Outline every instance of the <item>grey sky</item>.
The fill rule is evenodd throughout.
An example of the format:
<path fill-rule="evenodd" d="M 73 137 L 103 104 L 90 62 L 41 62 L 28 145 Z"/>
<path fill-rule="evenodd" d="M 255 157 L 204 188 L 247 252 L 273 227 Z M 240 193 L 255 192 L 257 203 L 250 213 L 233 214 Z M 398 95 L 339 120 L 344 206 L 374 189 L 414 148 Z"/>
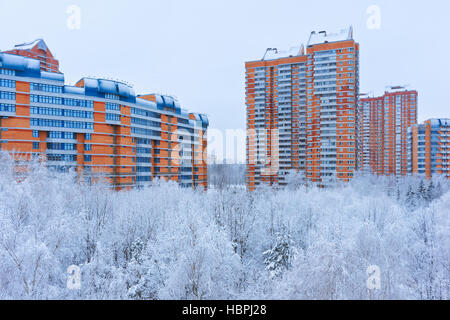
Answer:
<path fill-rule="evenodd" d="M 245 128 L 244 79 L 244 61 L 261 59 L 267 47 L 285 49 L 307 42 L 311 30 L 338 31 L 350 25 L 354 26 L 354 36 L 361 46 L 361 92 L 382 93 L 386 85 L 405 84 L 419 91 L 419 122 L 431 117 L 450 117 L 447 95 L 449 87 L 450 64 L 448 58 L 450 43 L 447 38 L 450 27 L 450 2 L 445 0 L 435 1 L 397 0 L 393 1 L 331 0 L 306 1 L 260 0 L 159 1 L 53 0 L 0 0 L 0 50 L 10 49 L 15 44 L 43 37 L 60 63 L 68 83 L 72 84 L 83 76 L 108 77 L 125 80 L 134 85 L 137 93 L 159 92 L 175 95 L 186 109 L 208 114 L 212 128 L 225 129 Z M 71 30 L 67 27 L 68 5 L 78 5 L 81 10 L 81 30 Z M 369 5 L 377 5 L 381 10 L 381 29 L 368 29 L 367 24 Z"/>

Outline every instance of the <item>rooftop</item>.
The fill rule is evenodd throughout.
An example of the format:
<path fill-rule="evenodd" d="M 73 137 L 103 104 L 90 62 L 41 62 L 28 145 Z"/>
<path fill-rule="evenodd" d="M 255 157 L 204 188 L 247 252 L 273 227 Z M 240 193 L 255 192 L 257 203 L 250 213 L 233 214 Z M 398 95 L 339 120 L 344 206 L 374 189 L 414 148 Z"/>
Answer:
<path fill-rule="evenodd" d="M 450 126 L 450 118 L 433 118 L 428 120 L 432 126 Z"/>
<path fill-rule="evenodd" d="M 311 32 L 310 37 L 308 43 L 308 47 L 319 44 L 336 42 L 353 40 L 353 29 L 351 25 L 348 29 L 344 29 L 337 33 L 327 33 L 326 31 L 314 32 L 316 31 Z M 299 46 L 292 47 L 288 50 L 279 50 L 276 48 L 268 48 L 263 56 L 262 61 L 267 61 L 280 59 L 285 58 L 302 56 L 305 55 L 305 46 L 302 44 Z"/>
<path fill-rule="evenodd" d="M 72 86 L 64 85 L 64 89 L 64 93 L 69 94 L 92 96 L 102 96 L 98 94 L 114 94 L 124 98 L 122 101 L 128 101 L 139 105 L 157 109 L 172 108 L 174 113 L 178 113 L 186 117 L 190 114 L 187 110 L 182 108 L 176 98 L 166 95 L 154 94 L 155 98 L 155 102 L 143 99 L 136 95 L 132 86 L 124 82 L 115 80 L 89 77 L 85 77 L 77 82 L 77 86 Z M 40 70 L 40 61 L 36 59 L 8 53 L 0 52 L 0 68 L 15 70 L 18 75 L 29 77 L 35 77 L 58 82 L 64 84 L 64 74 L 60 73 L 54 73 Z M 204 125 L 209 126 L 208 115 L 196 113 L 190 113 L 195 115 L 197 121 L 201 121 Z"/>
<path fill-rule="evenodd" d="M 22 50 L 30 50 L 36 46 L 37 45 L 39 49 L 41 49 L 45 51 L 47 51 L 48 48 L 44 40 L 42 39 L 37 39 L 31 42 L 15 45 L 15 48 L 13 49 Z"/>
<path fill-rule="evenodd" d="M 296 47 L 292 47 L 288 50 L 280 51 L 276 48 L 268 48 L 262 60 L 276 60 L 276 59 L 292 57 L 304 55 L 304 46 L 303 45 Z"/>
<path fill-rule="evenodd" d="M 336 33 L 327 33 L 326 31 L 314 32 L 316 31 L 311 32 L 311 34 L 308 43 L 308 47 L 314 45 L 326 43 L 353 40 L 353 28 L 351 25 L 349 28 L 341 30 L 340 32 Z"/>

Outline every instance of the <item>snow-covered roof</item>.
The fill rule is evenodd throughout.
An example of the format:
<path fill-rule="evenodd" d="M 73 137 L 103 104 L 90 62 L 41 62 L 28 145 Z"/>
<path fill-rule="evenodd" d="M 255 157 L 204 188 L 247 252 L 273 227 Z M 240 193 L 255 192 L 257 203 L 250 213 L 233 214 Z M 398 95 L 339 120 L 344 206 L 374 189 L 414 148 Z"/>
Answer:
<path fill-rule="evenodd" d="M 64 74 L 60 73 L 51 72 L 41 71 L 41 76 L 42 78 L 56 81 L 60 81 L 64 82 L 65 78 L 64 79 Z"/>
<path fill-rule="evenodd" d="M 64 88 L 64 92 L 67 93 L 72 94 L 85 95 L 85 89 L 84 87 L 66 86 Z"/>
<path fill-rule="evenodd" d="M 156 104 L 155 102 L 147 100 L 140 98 L 136 98 L 136 103 L 137 105 L 147 107 L 149 109 L 157 110 Z"/>
<path fill-rule="evenodd" d="M 342 41 L 353 40 L 353 29 L 351 25 L 349 28 L 341 30 L 339 33 L 328 33 L 325 31 L 315 32 L 314 30 L 311 34 L 308 42 L 308 46 L 326 43 L 337 42 Z"/>
<path fill-rule="evenodd" d="M 268 48 L 262 60 L 274 60 L 282 58 L 286 58 L 291 57 L 300 56 L 304 54 L 304 47 L 303 45 L 295 47 L 292 47 L 288 50 L 279 51 L 278 49 L 274 48 Z"/>
<path fill-rule="evenodd" d="M 43 39 L 37 39 L 31 42 L 15 45 L 15 49 L 24 50 L 30 50 L 37 45 L 38 45 L 38 48 L 43 50 L 46 51 L 48 47 L 47 46 Z"/>
<path fill-rule="evenodd" d="M 85 88 L 103 93 L 115 94 L 126 97 L 135 97 L 135 93 L 133 88 L 129 85 L 115 80 L 103 79 L 98 79 L 85 77 L 83 79 Z"/>
<path fill-rule="evenodd" d="M 409 87 L 411 86 L 407 85 L 397 85 L 393 86 L 386 86 L 385 88 L 385 92 L 386 94 L 391 93 L 403 93 L 401 92 L 407 93 L 415 90 L 410 90 Z"/>
<path fill-rule="evenodd" d="M 447 119 L 442 118 L 438 119 L 431 119 L 429 120 L 431 125 L 434 126 L 450 126 L 450 119 Z"/>
<path fill-rule="evenodd" d="M 4 53 L 0 53 L 0 67 L 5 68 L 22 71 L 29 70 L 36 71 L 40 71 L 40 61 L 35 59 L 30 58 L 17 55 L 10 54 Z"/>

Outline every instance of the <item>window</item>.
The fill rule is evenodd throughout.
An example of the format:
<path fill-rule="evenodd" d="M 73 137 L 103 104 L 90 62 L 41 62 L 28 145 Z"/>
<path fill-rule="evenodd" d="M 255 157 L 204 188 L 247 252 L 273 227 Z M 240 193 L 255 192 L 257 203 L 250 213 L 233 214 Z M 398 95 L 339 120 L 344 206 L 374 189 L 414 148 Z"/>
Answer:
<path fill-rule="evenodd" d="M 48 132 L 48 138 L 55 139 L 63 139 L 74 140 L 75 138 L 75 133 L 71 132 L 61 132 L 52 131 Z"/>
<path fill-rule="evenodd" d="M 61 162 L 59 161 L 66 162 L 72 162 L 76 161 L 77 157 L 76 155 L 64 154 L 50 154 L 48 155 L 47 156 L 47 160 L 50 161 L 56 161 Z"/>
<path fill-rule="evenodd" d="M 94 103 L 93 101 L 85 100 L 73 99 L 65 98 L 64 101 L 64 105 L 71 106 L 77 106 L 81 107 L 92 108 L 94 107 Z"/>
<path fill-rule="evenodd" d="M 30 121 L 30 125 L 33 127 L 55 127 L 70 128 L 79 129 L 92 130 L 93 128 L 93 123 L 82 122 L 72 121 L 54 120 L 50 119 L 43 119 L 31 118 Z"/>
<path fill-rule="evenodd" d="M 39 142 L 33 142 L 33 149 L 35 150 L 39 149 Z"/>
<path fill-rule="evenodd" d="M 91 144 L 85 144 L 85 150 L 87 151 L 91 151 Z"/>
<path fill-rule="evenodd" d="M 54 104 L 63 105 L 63 99 L 59 97 L 42 96 L 30 94 L 30 102 L 35 103 L 39 103 Z"/>
<path fill-rule="evenodd" d="M 161 136 L 161 132 L 153 130 L 146 129 L 133 127 L 132 126 L 131 131 L 134 135 L 135 134 L 151 136 Z"/>
<path fill-rule="evenodd" d="M 92 160 L 91 155 L 85 155 L 84 158 L 84 162 L 91 162 Z"/>
<path fill-rule="evenodd" d="M 14 80 L 0 79 L 0 87 L 13 88 L 17 87 L 16 86 L 16 82 Z"/>
<path fill-rule="evenodd" d="M 37 130 L 33 130 L 32 132 L 32 136 L 35 138 L 39 138 L 39 131 Z"/>
<path fill-rule="evenodd" d="M 70 117 L 79 118 L 83 118 L 92 119 L 93 117 L 93 112 L 65 109 L 54 108 L 42 107 L 36 107 L 32 106 L 31 108 L 30 106 L 30 113 L 33 114 L 38 114 L 56 116 Z"/>
<path fill-rule="evenodd" d="M 111 103 L 105 103 L 105 107 L 107 110 L 120 111 L 120 106 L 119 104 Z"/>
<path fill-rule="evenodd" d="M 61 93 L 63 92 L 63 88 L 62 86 L 58 86 L 45 84 L 34 83 L 30 83 L 30 89 L 34 91 L 41 91 L 53 93 Z"/>
<path fill-rule="evenodd" d="M 151 154 L 151 150 L 153 149 L 147 148 L 138 147 L 137 149 L 137 153 L 144 154 Z M 135 151 L 133 147 L 133 149 L 133 154 Z"/>
<path fill-rule="evenodd" d="M 116 114 L 108 113 L 105 114 L 105 119 L 108 121 L 113 121 L 120 122 L 120 115 Z"/>
<path fill-rule="evenodd" d="M 91 134 L 90 133 L 86 133 L 85 136 L 85 140 L 86 140 L 90 141 L 91 139 Z"/>
<path fill-rule="evenodd" d="M 132 138 L 132 142 L 137 144 L 150 145 L 152 140 L 143 138 Z"/>
<path fill-rule="evenodd" d="M 75 144 L 67 143 L 47 143 L 47 149 L 52 150 L 56 150 L 71 151 L 75 150 Z"/>
<path fill-rule="evenodd" d="M 142 163 L 151 164 L 152 162 L 152 158 L 146 157 L 136 157 L 136 163 Z"/>
<path fill-rule="evenodd" d="M 0 99 L 11 100 L 15 100 L 16 98 L 16 96 L 14 92 L 8 92 L 0 91 Z"/>
<path fill-rule="evenodd" d="M 161 127 L 161 123 L 154 121 L 144 119 L 133 117 L 131 117 L 131 122 L 132 124 L 136 124 L 144 126 L 150 126 L 154 127 L 159 128 Z"/>
<path fill-rule="evenodd" d="M 94 104 L 94 102 L 93 101 L 74 99 L 49 96 L 44 96 L 31 94 L 30 97 L 30 102 L 35 103 L 55 104 L 58 105 L 75 106 L 80 107 L 93 108 Z"/>
<path fill-rule="evenodd" d="M 0 74 L 5 75 L 11 76 L 15 76 L 15 70 L 5 69 L 0 69 Z"/>
<path fill-rule="evenodd" d="M 16 106 L 12 104 L 5 104 L 1 103 L 0 106 L 0 113 L 1 111 L 5 112 L 9 112 L 14 113 L 16 110 Z"/>
<path fill-rule="evenodd" d="M 105 99 L 115 100 L 119 100 L 120 99 L 119 95 L 113 94 L 105 94 Z"/>

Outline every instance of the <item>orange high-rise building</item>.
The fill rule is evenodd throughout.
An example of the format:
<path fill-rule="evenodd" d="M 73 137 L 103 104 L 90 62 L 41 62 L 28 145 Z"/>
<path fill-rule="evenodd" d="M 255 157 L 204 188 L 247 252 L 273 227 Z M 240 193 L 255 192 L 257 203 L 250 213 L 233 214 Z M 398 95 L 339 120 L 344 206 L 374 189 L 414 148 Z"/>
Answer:
<path fill-rule="evenodd" d="M 307 47 L 301 46 L 283 52 L 272 48 L 267 50 L 262 60 L 246 62 L 247 145 L 247 185 L 250 190 L 263 183 L 284 185 L 286 174 L 293 170 L 303 172 L 309 183 L 321 186 L 327 186 L 339 181 L 348 181 L 353 177 L 356 167 L 356 110 L 359 88 L 359 44 L 353 40 L 353 30 L 350 28 L 337 34 L 328 34 L 324 31 L 311 33 Z"/>
<path fill-rule="evenodd" d="M 429 179 L 436 175 L 442 175 L 450 180 L 450 119 L 430 119 L 421 124 L 417 124 L 410 127 L 408 131 L 408 166 L 409 172 L 415 175 L 421 175 L 425 176 Z"/>
<path fill-rule="evenodd" d="M 135 94 L 133 88 L 122 82 L 104 79 L 84 78 L 77 82 L 75 86 L 64 85 L 64 74 L 43 70 L 42 60 L 0 52 L 0 150 L 14 152 L 23 159 L 29 159 L 34 156 L 43 159 L 48 167 L 57 170 L 66 170 L 73 168 L 86 175 L 87 179 L 105 177 L 118 189 L 127 187 L 148 185 L 155 177 L 179 182 L 182 186 L 207 188 L 207 145 L 206 134 L 209 123 L 206 115 L 189 112 L 181 108 L 179 103 L 173 97 L 153 94 L 141 96 Z"/>
<path fill-rule="evenodd" d="M 407 138 L 408 128 L 417 123 L 417 101 L 418 95 L 417 91 L 410 90 L 406 90 L 402 87 L 391 87 L 391 91 L 387 92 L 382 96 L 365 98 L 360 99 L 358 114 L 358 169 L 362 172 L 379 175 L 395 175 L 402 176 L 408 174 L 408 151 Z"/>

